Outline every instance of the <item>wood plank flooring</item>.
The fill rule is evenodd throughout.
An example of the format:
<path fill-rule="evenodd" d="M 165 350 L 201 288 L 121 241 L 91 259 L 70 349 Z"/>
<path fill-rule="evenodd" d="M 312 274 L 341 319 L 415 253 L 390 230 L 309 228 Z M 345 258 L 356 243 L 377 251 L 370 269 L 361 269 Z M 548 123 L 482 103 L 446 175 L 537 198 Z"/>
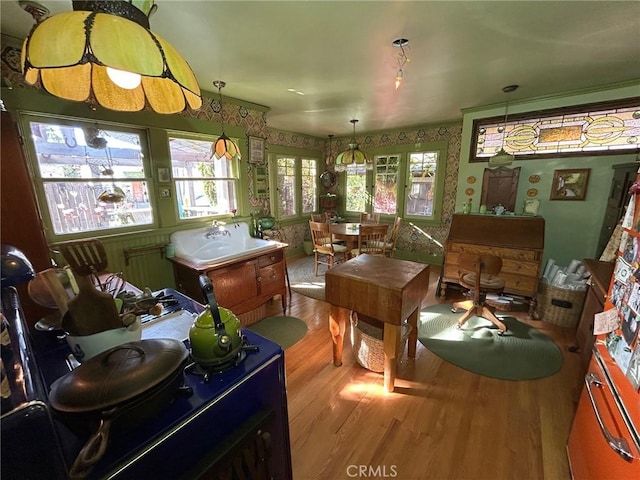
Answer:
<path fill-rule="evenodd" d="M 287 314 L 307 321 L 309 330 L 305 338 L 285 351 L 289 418 L 294 480 L 369 478 L 480 480 L 569 480 L 570 476 L 565 447 L 582 381 L 578 355 L 566 350 L 573 343 L 574 331 L 526 318 L 526 312 L 513 313 L 516 317 L 542 330 L 556 342 L 562 350 L 564 359 L 562 370 L 550 377 L 531 381 L 505 381 L 472 374 L 442 360 L 427 350 L 419 342 L 415 361 L 402 357 L 394 394 L 384 392 L 382 375 L 371 372 L 359 366 L 352 355 L 348 327 L 342 366 L 334 368 L 328 324 L 328 304 L 293 292 Z M 432 266 L 429 291 L 425 304 L 451 303 L 452 297 L 441 301 L 434 296 L 440 268 Z M 281 315 L 280 302 L 275 301 L 268 305 L 268 315 Z"/>

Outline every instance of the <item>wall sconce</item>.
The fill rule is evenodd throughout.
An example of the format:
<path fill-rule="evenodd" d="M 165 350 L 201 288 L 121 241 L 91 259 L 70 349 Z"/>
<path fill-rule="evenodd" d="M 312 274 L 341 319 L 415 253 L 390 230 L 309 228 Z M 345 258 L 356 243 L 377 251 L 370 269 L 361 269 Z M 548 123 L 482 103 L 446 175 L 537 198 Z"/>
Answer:
<path fill-rule="evenodd" d="M 151 32 L 148 18 L 157 8 L 153 1 L 130 0 L 126 1 L 73 1 L 73 11 L 62 13 L 43 19 L 39 9 L 25 8 L 37 22 L 23 43 L 21 59 L 22 71 L 27 83 L 39 86 L 52 95 L 71 101 L 90 101 L 111 110 L 128 112 L 139 111 L 147 105 L 157 113 L 168 114 L 178 113 L 189 107 L 195 110 L 202 106 L 200 89 L 191 68 L 173 46 L 160 36 Z"/>
<path fill-rule="evenodd" d="M 221 89 L 225 87 L 226 83 L 218 80 L 213 82 L 213 85 L 218 89 L 222 132 L 220 136 L 212 146 L 211 150 L 212 156 L 218 159 L 226 158 L 228 160 L 232 160 L 235 158 L 241 159 L 240 151 L 237 145 L 225 134 L 224 127 L 224 112 L 221 94 Z"/>
<path fill-rule="evenodd" d="M 355 130 L 355 126 L 358 121 L 356 118 L 349 121 L 353 124 L 353 137 L 348 149 L 340 153 L 335 160 L 335 171 L 341 172 L 346 170 L 349 165 L 365 165 L 367 170 L 373 170 L 373 163 L 369 156 L 364 152 L 359 149 L 359 145 L 356 143 Z"/>

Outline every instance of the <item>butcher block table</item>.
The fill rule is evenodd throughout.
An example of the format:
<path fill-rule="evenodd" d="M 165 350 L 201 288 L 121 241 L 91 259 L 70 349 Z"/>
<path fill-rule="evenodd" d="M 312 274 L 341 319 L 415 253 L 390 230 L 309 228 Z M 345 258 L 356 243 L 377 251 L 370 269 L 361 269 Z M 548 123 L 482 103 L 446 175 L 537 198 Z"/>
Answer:
<path fill-rule="evenodd" d="M 330 304 L 329 327 L 333 343 L 333 362 L 335 366 L 341 366 L 346 320 L 351 310 L 384 322 L 383 338 L 385 359 L 384 364 L 384 387 L 389 392 L 393 392 L 397 366 L 397 354 L 400 350 L 401 334 L 401 325 L 406 318 L 411 326 L 409 338 L 408 354 L 409 358 L 415 358 L 417 335 L 417 321 L 423 300 L 427 294 L 429 281 L 429 265 L 408 261 L 364 254 L 334 267 L 326 271 L 325 278 L 326 301 Z"/>

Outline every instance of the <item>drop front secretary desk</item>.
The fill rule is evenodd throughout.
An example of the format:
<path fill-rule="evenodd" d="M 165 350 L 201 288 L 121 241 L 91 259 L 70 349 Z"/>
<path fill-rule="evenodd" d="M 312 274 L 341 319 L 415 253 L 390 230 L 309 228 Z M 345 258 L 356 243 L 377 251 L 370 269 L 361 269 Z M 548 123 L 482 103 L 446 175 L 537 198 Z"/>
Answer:
<path fill-rule="evenodd" d="M 529 299 L 529 316 L 533 315 L 535 307 L 544 248 L 544 218 L 537 216 L 516 216 L 508 215 L 500 216 L 489 214 L 454 214 L 445 247 L 444 261 L 439 286 L 439 296 L 445 296 L 447 284 L 458 284 L 461 271 L 458 261 L 460 253 L 474 253 L 478 254 L 489 253 L 501 257 L 503 261 L 502 269 L 499 275 L 505 282 L 504 293 L 524 296 Z"/>

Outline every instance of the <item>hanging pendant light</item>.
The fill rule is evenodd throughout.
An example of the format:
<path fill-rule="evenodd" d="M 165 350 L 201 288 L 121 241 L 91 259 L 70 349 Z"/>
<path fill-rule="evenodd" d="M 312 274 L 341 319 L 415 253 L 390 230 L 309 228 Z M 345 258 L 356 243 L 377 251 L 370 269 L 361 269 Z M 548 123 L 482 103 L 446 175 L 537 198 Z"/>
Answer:
<path fill-rule="evenodd" d="M 488 163 L 490 167 L 507 166 L 514 162 L 515 156 L 505 151 L 504 147 L 506 135 L 508 112 L 508 97 L 505 103 L 505 112 L 504 123 L 502 129 L 502 140 L 501 147 L 496 154 L 491 157 L 490 158 Z M 516 90 L 520 85 L 510 85 L 502 88 L 502 91 L 507 94 Z"/>
<path fill-rule="evenodd" d="M 396 73 L 395 80 L 395 89 L 397 90 L 400 86 L 403 80 L 404 76 L 404 72 L 403 68 L 410 60 L 407 56 L 405 51 L 405 47 L 409 45 L 409 40 L 405 38 L 400 38 L 393 41 L 392 44 L 395 47 L 400 49 L 397 60 L 398 64 L 398 69 Z"/>
<path fill-rule="evenodd" d="M 329 140 L 328 153 L 326 158 L 325 161 L 326 166 L 330 166 L 334 164 L 335 161 L 333 155 L 332 140 L 334 136 L 333 134 L 329 134 L 328 136 Z"/>
<path fill-rule="evenodd" d="M 339 172 L 345 171 L 349 165 L 365 165 L 367 170 L 373 169 L 373 164 L 369 156 L 364 152 L 359 149 L 358 143 L 356 143 L 355 126 L 359 120 L 355 119 L 349 120 L 353 125 L 353 137 L 348 149 L 338 155 L 335 161 L 335 170 Z"/>
<path fill-rule="evenodd" d="M 157 8 L 153 0 L 112 1 L 72 1 L 73 11 L 62 13 L 43 19 L 38 9 L 25 8 L 37 22 L 23 43 L 21 58 L 22 72 L 27 83 L 40 86 L 50 94 L 70 101 L 88 101 L 111 110 L 128 112 L 139 111 L 148 106 L 157 113 L 170 114 L 181 112 L 188 107 L 195 110 L 202 106 L 200 89 L 191 68 L 173 46 L 160 36 L 150 31 L 149 17 Z"/>
<path fill-rule="evenodd" d="M 217 159 L 225 158 L 228 160 L 241 159 L 240 151 L 236 143 L 225 134 L 224 127 L 224 112 L 221 93 L 221 89 L 225 87 L 227 83 L 218 80 L 213 82 L 213 85 L 218 89 L 220 109 L 222 134 L 220 136 L 212 145 L 211 150 L 211 156 Z"/>

